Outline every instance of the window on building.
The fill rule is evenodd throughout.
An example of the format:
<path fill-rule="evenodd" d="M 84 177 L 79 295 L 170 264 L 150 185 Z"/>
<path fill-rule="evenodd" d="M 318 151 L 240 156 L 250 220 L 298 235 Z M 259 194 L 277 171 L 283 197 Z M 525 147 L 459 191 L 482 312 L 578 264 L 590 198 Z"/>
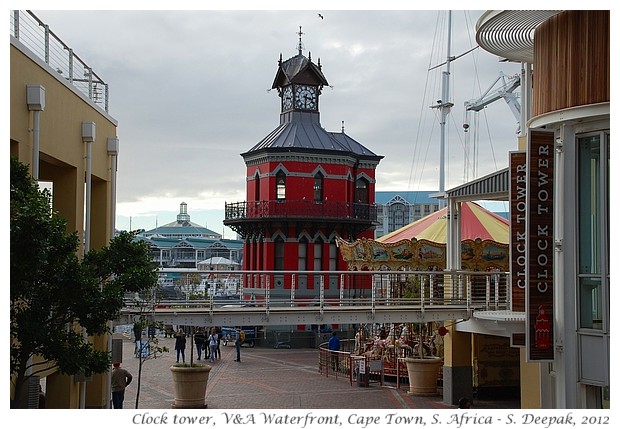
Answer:
<path fill-rule="evenodd" d="M 316 271 L 321 271 L 322 269 L 323 247 L 323 242 L 319 239 L 317 240 L 316 240 L 313 247 L 314 247 L 314 266 L 313 270 Z"/>
<path fill-rule="evenodd" d="M 330 242 L 329 249 L 329 270 L 332 271 L 337 271 L 338 253 L 337 246 L 335 242 Z"/>
<path fill-rule="evenodd" d="M 369 204 L 369 184 L 367 180 L 363 178 L 356 179 L 356 187 L 355 202 L 362 204 Z"/>
<path fill-rule="evenodd" d="M 260 177 L 258 171 L 257 171 L 254 178 L 254 184 L 255 188 L 254 191 L 254 197 L 255 201 L 260 201 Z"/>
<path fill-rule="evenodd" d="M 391 220 L 390 231 L 394 231 L 404 226 L 405 226 L 405 206 L 399 203 L 397 204 L 393 204 L 390 209 L 391 211 Z"/>
<path fill-rule="evenodd" d="M 609 134 L 602 133 L 577 138 L 578 164 L 578 221 L 579 241 L 578 248 L 580 325 L 582 328 L 603 329 L 604 310 L 603 303 L 609 300 L 609 206 Z"/>
<path fill-rule="evenodd" d="M 277 237 L 274 242 L 274 250 L 275 254 L 274 261 L 274 269 L 278 271 L 284 270 L 284 265 L 285 245 L 284 241 L 281 237 Z"/>
<path fill-rule="evenodd" d="M 279 200 L 284 200 L 286 197 L 286 174 L 281 171 L 277 173 L 276 178 L 276 199 Z"/>
<path fill-rule="evenodd" d="M 299 271 L 303 271 L 307 270 L 307 261 L 308 243 L 307 239 L 303 238 L 301 238 L 298 245 L 298 269 Z"/>
<path fill-rule="evenodd" d="M 323 193 L 324 177 L 322 173 L 321 172 L 317 172 L 314 177 L 314 200 L 315 202 L 319 202 L 323 201 Z"/>

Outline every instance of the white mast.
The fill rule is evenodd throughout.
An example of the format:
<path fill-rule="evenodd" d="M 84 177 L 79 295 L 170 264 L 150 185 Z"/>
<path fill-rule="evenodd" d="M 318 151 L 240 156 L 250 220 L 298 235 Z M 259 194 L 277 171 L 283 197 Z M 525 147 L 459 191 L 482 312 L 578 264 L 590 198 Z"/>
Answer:
<path fill-rule="evenodd" d="M 439 190 L 439 194 L 443 195 L 445 191 L 445 156 L 446 134 L 445 127 L 448 115 L 453 105 L 449 100 L 450 96 L 449 90 L 450 68 L 451 62 L 455 59 L 451 55 L 451 11 L 448 11 L 448 31 L 447 46 L 446 69 L 442 73 L 442 84 L 441 99 L 437 101 L 436 105 L 431 106 L 431 108 L 440 108 L 440 155 Z M 440 209 L 446 206 L 446 200 L 440 197 L 439 202 Z"/>

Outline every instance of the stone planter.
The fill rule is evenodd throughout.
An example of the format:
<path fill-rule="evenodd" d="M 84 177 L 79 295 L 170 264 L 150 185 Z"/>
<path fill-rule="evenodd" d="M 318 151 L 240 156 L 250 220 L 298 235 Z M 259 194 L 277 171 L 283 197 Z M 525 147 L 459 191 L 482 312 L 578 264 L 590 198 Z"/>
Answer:
<path fill-rule="evenodd" d="M 206 365 L 192 367 L 186 366 L 174 366 L 170 367 L 172 374 L 175 397 L 173 408 L 206 408 L 206 392 L 209 374 L 213 367 Z"/>
<path fill-rule="evenodd" d="M 439 370 L 442 364 L 442 359 L 439 357 L 430 356 L 422 358 L 405 358 L 408 373 L 410 388 L 408 394 L 418 396 L 434 396 L 438 394 L 437 385 Z"/>

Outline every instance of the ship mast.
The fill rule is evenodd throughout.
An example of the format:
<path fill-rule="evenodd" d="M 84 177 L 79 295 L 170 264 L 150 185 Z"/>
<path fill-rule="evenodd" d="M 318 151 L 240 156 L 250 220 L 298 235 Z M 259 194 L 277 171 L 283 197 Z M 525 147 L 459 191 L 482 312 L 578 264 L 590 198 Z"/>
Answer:
<path fill-rule="evenodd" d="M 450 67 L 452 62 L 455 58 L 451 56 L 451 35 L 452 31 L 451 16 L 451 11 L 448 11 L 448 29 L 447 46 L 446 67 L 442 74 L 442 82 L 441 99 L 437 101 L 436 105 L 430 107 L 440 109 L 440 152 L 439 189 L 439 194 L 443 196 L 445 189 L 445 156 L 446 134 L 446 124 L 447 118 L 454 104 L 449 101 Z M 440 197 L 439 204 L 440 209 L 446 206 L 446 200 Z"/>

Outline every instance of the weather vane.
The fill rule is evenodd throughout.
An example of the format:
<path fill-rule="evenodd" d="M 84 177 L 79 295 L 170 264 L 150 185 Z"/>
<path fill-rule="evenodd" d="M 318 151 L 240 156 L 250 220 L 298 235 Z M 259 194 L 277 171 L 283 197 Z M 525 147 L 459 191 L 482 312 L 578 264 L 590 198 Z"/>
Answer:
<path fill-rule="evenodd" d="M 298 54 L 301 55 L 302 55 L 303 46 L 302 39 L 302 35 L 306 33 L 303 33 L 302 30 L 302 26 L 299 26 L 299 31 L 297 34 L 299 35 L 298 50 Z"/>

